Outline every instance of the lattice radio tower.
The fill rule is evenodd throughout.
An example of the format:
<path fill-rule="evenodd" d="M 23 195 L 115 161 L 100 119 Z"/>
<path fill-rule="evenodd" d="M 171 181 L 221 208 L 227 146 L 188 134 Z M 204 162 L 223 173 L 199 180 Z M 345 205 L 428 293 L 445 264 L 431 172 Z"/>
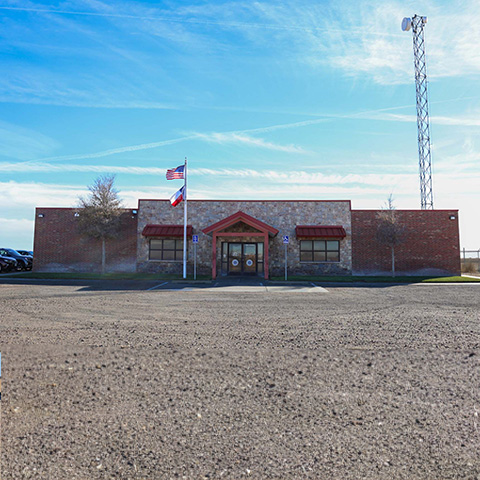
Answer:
<path fill-rule="evenodd" d="M 427 22 L 427 17 L 423 16 L 415 15 L 411 18 L 404 18 L 402 22 L 402 30 L 405 31 L 412 29 L 413 35 L 414 64 L 415 72 L 418 143 L 419 159 L 420 187 L 421 201 L 421 209 L 433 209 L 432 163 L 431 158 L 429 121 L 427 84 L 426 63 L 424 33 L 424 27 Z"/>

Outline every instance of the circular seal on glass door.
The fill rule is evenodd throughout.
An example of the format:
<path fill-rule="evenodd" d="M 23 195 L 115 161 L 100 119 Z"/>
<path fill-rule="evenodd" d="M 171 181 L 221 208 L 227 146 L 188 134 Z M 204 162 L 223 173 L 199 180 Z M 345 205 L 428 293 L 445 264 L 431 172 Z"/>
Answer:
<path fill-rule="evenodd" d="M 249 258 L 246 262 L 246 265 L 250 267 L 253 265 L 253 261 L 250 259 Z"/>
<path fill-rule="evenodd" d="M 237 259 L 233 259 L 232 261 L 232 265 L 236 267 L 237 266 L 239 265 L 239 261 Z"/>

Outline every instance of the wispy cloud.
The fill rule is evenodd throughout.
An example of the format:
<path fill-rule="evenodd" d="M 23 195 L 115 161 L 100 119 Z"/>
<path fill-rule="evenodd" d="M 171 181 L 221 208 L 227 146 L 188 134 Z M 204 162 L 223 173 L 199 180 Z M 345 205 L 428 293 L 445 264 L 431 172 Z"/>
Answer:
<path fill-rule="evenodd" d="M 204 26 L 215 26 L 233 29 L 260 29 L 308 32 L 309 31 L 324 33 L 330 31 L 327 27 L 314 23 L 305 15 L 306 23 L 288 23 L 276 21 L 283 16 L 268 14 L 266 4 L 259 3 L 248 6 L 240 4 L 236 5 L 229 4 L 200 6 L 200 7 L 185 6 L 170 11 L 152 8 L 144 9 L 136 5 L 135 10 L 141 12 L 153 12 L 149 15 L 140 13 L 136 14 L 120 13 L 113 11 L 108 4 L 100 2 L 93 3 L 100 11 L 87 11 L 26 7 L 0 6 L 0 10 L 46 14 L 73 16 L 98 17 L 113 19 L 162 21 L 172 23 L 186 24 Z M 229 11 L 232 18 L 232 7 L 237 15 L 242 11 L 259 14 L 263 12 L 264 18 L 273 20 L 269 23 L 256 21 L 232 21 L 225 20 L 217 21 L 211 19 L 220 16 L 227 17 Z M 383 34 L 376 32 L 371 32 L 374 36 Z M 123 4 L 128 8 L 132 8 L 132 5 Z M 338 32 L 347 30 L 339 28 Z M 198 17 L 192 19 L 192 14 Z M 361 30 L 355 29 L 357 33 Z M 285 10 L 284 15 L 288 14 Z"/>
<path fill-rule="evenodd" d="M 34 65 L 23 66 L 18 62 L 8 68 L 0 78 L 0 102 L 19 103 L 37 105 L 49 105 L 84 108 L 119 109 L 119 108 L 148 109 L 177 110 L 183 108 L 170 101 L 159 101 L 157 97 L 146 95 L 130 84 L 128 74 L 115 76 L 110 74 L 100 76 L 85 72 L 72 74 L 65 70 L 53 72 L 44 66 Z M 151 89 L 143 82 L 142 82 L 147 92 Z M 70 55 L 69 51 L 64 56 Z"/>
<path fill-rule="evenodd" d="M 67 155 L 37 159 L 37 161 L 48 161 L 90 159 L 105 157 L 117 154 L 152 149 L 175 144 L 183 142 L 196 140 L 223 145 L 232 144 L 284 152 L 289 153 L 293 153 L 304 154 L 308 152 L 300 146 L 279 144 L 249 135 L 249 133 L 272 132 L 276 130 L 284 129 L 316 124 L 326 120 L 321 119 L 319 120 L 311 120 L 286 124 L 275 125 L 259 128 L 250 129 L 226 132 L 206 132 L 208 133 L 195 132 L 185 136 L 172 139 L 155 142 L 127 146 L 95 152 L 83 154 Z"/>
<path fill-rule="evenodd" d="M 16 211 L 17 207 L 25 207 L 30 208 L 33 216 L 33 210 L 37 205 L 48 206 L 64 206 L 73 205 L 80 194 L 84 194 L 89 191 L 84 187 L 80 187 L 76 185 L 52 184 L 46 184 L 39 182 L 25 182 L 9 181 L 7 182 L 0 182 L 0 202 L 5 207 L 4 212 Z"/>
<path fill-rule="evenodd" d="M 205 101 L 210 92 L 196 91 L 190 83 L 181 81 L 156 61 L 159 51 L 176 52 L 175 65 L 183 69 L 185 64 L 196 65 L 195 51 L 204 61 L 203 69 L 221 72 L 220 62 L 229 61 L 225 53 L 237 48 L 240 53 L 246 47 L 261 52 L 265 49 L 281 54 L 284 64 L 297 63 L 307 68 L 332 67 L 346 76 L 372 79 L 376 83 L 389 85 L 413 82 L 411 32 L 401 32 L 399 26 L 403 16 L 407 15 L 405 3 L 398 0 L 390 0 L 380 3 L 369 0 L 358 5 L 347 1 L 313 3 L 305 1 L 287 0 L 281 3 L 267 2 L 237 2 L 158 6 L 129 1 L 113 4 L 100 1 L 72 1 L 69 8 L 53 8 L 32 2 L 0 7 L 6 13 L 16 13 L 17 28 L 5 31 L 7 46 L 18 46 L 19 33 L 28 37 L 23 43 L 23 49 L 39 40 L 38 29 L 51 30 L 51 23 L 65 33 L 66 44 L 76 49 L 77 41 L 72 39 L 72 32 L 89 40 L 88 46 L 82 48 L 81 57 L 90 64 L 99 51 L 110 53 L 102 63 L 99 75 L 63 75 L 57 71 L 42 70 L 27 62 L 25 69 L 6 70 L 0 78 L 0 101 L 85 107 L 175 109 L 215 103 Z M 430 20 L 426 27 L 430 79 L 480 74 L 480 6 L 476 0 L 466 0 L 459 9 L 456 1 L 441 7 L 423 0 L 415 6 L 428 12 Z M 89 18 L 104 19 L 114 25 L 120 35 L 112 37 L 88 22 Z M 37 14 L 38 20 L 34 25 L 22 30 L 18 12 Z M 68 58 L 68 46 L 62 56 Z M 166 92 L 177 91 L 176 97 Z M 49 40 L 55 46 L 55 36 Z M 232 31 L 237 41 L 232 42 Z M 140 37 L 141 43 L 132 41 Z"/>
<path fill-rule="evenodd" d="M 104 28 L 98 28 L 97 22 L 71 15 L 56 15 L 52 8 L 40 8 L 38 4 L 25 2 L 24 7 L 4 7 L 2 14 L 12 13 L 8 26 L 2 33 L 4 47 L 9 51 L 21 53 L 12 64 L 2 70 L 0 77 L 0 101 L 9 102 L 96 108 L 133 108 L 172 109 L 177 108 L 173 95 L 168 93 L 174 85 L 179 98 L 192 98 L 192 91 L 186 92 L 184 86 L 170 75 L 158 62 L 158 54 L 163 51 L 157 48 L 154 55 L 152 51 L 153 41 L 145 42 L 132 35 L 144 31 L 141 26 L 144 21 L 139 19 L 129 25 L 118 25 L 118 34 L 112 35 Z M 71 60 L 74 55 L 81 68 L 72 67 Z M 58 45 L 57 36 L 61 36 L 63 49 L 54 48 Z M 27 22 L 32 13 L 38 13 L 34 22 Z M 107 8 L 108 4 L 96 2 L 96 8 Z M 103 17 L 102 11 L 97 11 L 92 16 Z M 19 11 L 30 12 L 28 16 L 19 15 Z M 134 8 L 134 3 L 129 3 L 130 8 Z M 23 42 L 19 43 L 17 38 L 22 38 Z M 39 42 L 43 48 L 37 48 Z M 82 2 L 83 9 L 87 2 Z"/>
<path fill-rule="evenodd" d="M 4 156 L 6 157 L 17 158 L 21 160 L 29 160 L 39 155 L 48 155 L 60 146 L 57 141 L 36 131 L 7 122 L 0 121 L 0 157 Z"/>
<path fill-rule="evenodd" d="M 33 244 L 33 240 L 34 222 L 30 219 L 13 219 L 0 217 L 0 241 L 2 247 L 10 247 L 18 249 L 31 249 Z"/>
<path fill-rule="evenodd" d="M 434 115 L 430 117 L 432 124 L 447 126 L 475 127 L 480 126 L 480 119 L 478 115 L 467 114 L 462 116 L 440 116 Z M 356 118 L 362 119 L 373 120 L 397 122 L 416 123 L 418 118 L 414 115 L 398 114 L 384 112 L 376 113 L 370 113 L 365 113 L 356 115 Z"/>
<path fill-rule="evenodd" d="M 264 170 L 242 169 L 222 169 L 218 170 L 204 169 L 195 169 L 192 173 L 203 175 L 216 175 L 240 179 L 245 178 L 270 180 L 273 183 L 281 184 L 283 189 L 285 183 L 289 184 L 302 185 L 302 190 L 304 185 L 338 185 L 353 184 L 376 185 L 397 183 L 406 179 L 410 179 L 412 175 L 400 174 L 364 174 L 328 175 L 321 173 L 317 173 L 302 171 Z"/>
<path fill-rule="evenodd" d="M 4 217 L 14 219 L 23 217 L 16 212 L 30 211 L 33 220 L 35 207 L 76 207 L 79 197 L 88 194 L 88 187 L 71 184 L 45 183 L 32 181 L 26 182 L 10 181 L 8 182 L 0 182 L 0 201 L 4 210 Z M 139 198 L 169 198 L 172 193 L 172 186 L 166 182 L 161 186 L 138 186 L 120 187 L 120 195 L 126 207 L 136 207 Z M 202 192 L 193 188 L 189 192 L 197 198 L 202 198 Z"/>
<path fill-rule="evenodd" d="M 461 153 L 443 156 L 440 160 L 434 162 L 435 172 L 449 172 L 462 173 L 466 175 L 480 172 L 480 151 L 461 151 Z"/>
<path fill-rule="evenodd" d="M 0 172 L 36 173 L 74 172 L 90 173 L 100 173 L 138 175 L 144 175 L 148 176 L 153 175 L 165 175 L 165 168 L 151 167 L 124 166 L 114 165 L 89 165 L 73 164 L 69 163 L 65 164 L 58 164 L 42 162 L 16 163 L 4 162 L 0 164 Z"/>
<path fill-rule="evenodd" d="M 356 184 L 376 184 L 397 182 L 401 179 L 410 178 L 409 174 L 362 174 L 330 175 L 305 171 L 266 170 L 244 169 L 223 169 L 193 168 L 189 170 L 190 175 L 205 177 L 211 176 L 235 179 L 261 179 L 280 184 L 312 184 L 329 185 Z M 99 165 L 57 164 L 36 162 L 27 164 L 19 163 L 6 163 L 0 163 L 0 172 L 21 172 L 25 173 L 83 172 L 140 175 L 150 176 L 154 175 L 165 176 L 166 168 L 150 167 Z"/>
<path fill-rule="evenodd" d="M 203 185 L 200 180 L 196 179 L 191 198 L 256 198 L 264 193 L 269 195 L 263 198 L 284 198 L 284 194 L 296 198 L 325 198 L 325 194 L 337 196 L 341 194 L 356 195 L 362 192 L 370 194 L 395 191 L 396 195 L 403 196 L 412 194 L 416 195 L 418 190 L 418 179 L 416 174 L 400 174 L 336 175 L 310 174 L 306 172 L 300 172 L 300 178 L 295 178 L 295 172 L 268 171 L 242 170 L 211 171 L 207 169 L 200 169 L 191 173 L 202 176 L 219 175 L 227 180 L 218 183 L 213 187 Z M 18 205 L 31 206 L 76 206 L 78 197 L 88 192 L 86 187 L 69 184 L 50 184 L 38 182 L 11 182 L 0 182 L 0 200 L 7 210 Z M 480 172 L 457 173 L 453 174 L 446 171 L 437 174 L 434 179 L 435 186 L 440 193 L 478 195 L 478 183 L 480 179 Z M 171 185 L 167 182 L 159 186 L 138 186 L 120 187 L 120 194 L 127 205 L 134 206 L 138 198 L 168 198 L 171 193 Z"/>
<path fill-rule="evenodd" d="M 347 173 L 343 174 L 328 174 L 316 172 L 309 170 L 280 170 L 230 169 L 190 168 L 188 173 L 196 177 L 212 177 L 228 179 L 243 180 L 265 180 L 272 183 L 285 184 L 305 185 L 309 184 L 326 185 L 363 184 L 367 185 L 397 184 L 417 177 L 417 168 L 414 164 L 410 166 L 399 166 L 396 173 L 369 173 L 365 171 L 360 174 Z M 112 174 L 142 176 L 165 176 L 166 167 L 146 167 L 118 165 L 91 165 L 67 163 L 59 164 L 44 162 L 15 163 L 3 161 L 0 165 L 0 172 L 29 174 L 30 173 L 53 173 L 62 172 Z M 463 152 L 456 155 L 441 155 L 434 165 L 436 174 L 446 174 L 453 178 L 460 179 L 465 178 L 465 171 L 474 174 L 480 173 L 480 152 L 463 153 Z M 376 164 L 359 165 L 375 172 L 392 168 Z M 349 168 L 348 164 L 344 167 Z"/>
<path fill-rule="evenodd" d="M 223 133 L 216 132 L 212 133 L 199 133 L 195 134 L 195 138 L 211 143 L 222 144 L 231 144 L 248 146 L 261 148 L 270 150 L 279 151 L 290 153 L 307 153 L 303 148 L 293 145 L 281 145 L 266 141 L 260 138 L 249 136 L 244 133 L 230 132 Z"/>
<path fill-rule="evenodd" d="M 238 133 L 267 133 L 279 130 L 297 128 L 314 125 L 328 121 L 326 118 L 321 118 L 323 119 L 310 120 L 281 124 L 274 125 L 256 128 L 248 129 Z"/>
<path fill-rule="evenodd" d="M 132 152 L 157 148 L 178 143 L 197 138 L 195 134 L 189 136 L 181 137 L 173 139 L 156 142 L 147 143 L 127 146 L 90 153 L 84 154 L 66 155 L 39 159 L 42 161 L 75 160 L 84 159 L 94 159 L 128 152 Z"/>
<path fill-rule="evenodd" d="M 324 118 L 268 126 L 256 128 L 225 132 L 194 132 L 182 137 L 155 142 L 120 147 L 91 153 L 68 155 L 36 159 L 39 161 L 49 161 L 91 159 L 106 157 L 113 155 L 157 148 L 184 142 L 198 140 L 223 145 L 239 145 L 289 153 L 303 154 L 310 153 L 302 146 L 278 144 L 249 134 L 268 133 L 283 129 L 298 128 L 314 125 L 333 119 L 351 119 L 416 123 L 416 116 L 410 115 L 387 113 L 391 110 L 407 108 L 407 106 L 402 106 L 348 114 L 319 114 Z M 436 124 L 450 126 L 456 125 L 461 126 L 480 126 L 480 120 L 475 116 L 470 115 L 460 117 L 432 116 L 431 121 Z"/>
<path fill-rule="evenodd" d="M 343 1 L 338 4 L 338 19 L 348 25 L 361 24 L 363 32 L 354 38 L 349 33 L 335 32 L 336 22 L 332 23 L 331 41 L 328 58 L 332 65 L 341 69 L 348 76 L 366 76 L 381 84 L 391 85 L 413 82 L 412 32 L 400 32 L 400 23 L 403 17 L 413 15 L 412 11 L 406 10 L 406 3 L 394 0 L 380 3 L 372 1 L 363 2 L 360 7 L 347 6 Z M 437 5 L 425 0 L 416 3 L 415 8 L 417 12 L 427 14 L 429 19 L 425 31 L 429 78 L 452 77 L 480 74 L 480 54 L 478 47 L 480 40 L 480 6 L 476 0 L 466 0 L 459 9 L 457 2 L 444 3 Z M 372 31 L 383 35 L 375 37 L 371 35 Z M 390 36 L 390 32 L 398 32 L 394 39 Z"/>

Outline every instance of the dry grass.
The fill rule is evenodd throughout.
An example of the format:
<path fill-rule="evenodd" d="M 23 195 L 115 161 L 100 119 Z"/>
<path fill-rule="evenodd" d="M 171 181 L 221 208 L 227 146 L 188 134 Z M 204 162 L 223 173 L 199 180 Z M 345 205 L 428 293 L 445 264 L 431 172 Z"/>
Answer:
<path fill-rule="evenodd" d="M 463 262 L 461 267 L 462 273 L 478 273 L 479 271 L 479 262 L 475 260 L 468 260 Z"/>

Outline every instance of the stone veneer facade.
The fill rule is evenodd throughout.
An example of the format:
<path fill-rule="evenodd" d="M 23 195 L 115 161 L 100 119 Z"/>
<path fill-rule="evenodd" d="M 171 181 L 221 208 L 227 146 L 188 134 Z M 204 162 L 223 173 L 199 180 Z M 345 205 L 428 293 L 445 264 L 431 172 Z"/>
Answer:
<path fill-rule="evenodd" d="M 210 275 L 212 272 L 212 236 L 205 234 L 201 231 L 239 211 L 241 211 L 279 230 L 278 235 L 269 238 L 269 276 L 281 276 L 284 272 L 284 248 L 282 236 L 289 235 L 290 241 L 287 249 L 289 274 L 293 275 L 352 274 L 351 201 L 232 201 L 188 200 L 188 224 L 193 226 L 193 234 L 199 235 L 199 242 L 197 246 L 197 274 Z M 139 200 L 137 236 L 137 270 L 143 272 L 180 274 L 182 270 L 182 262 L 149 260 L 149 238 L 142 236 L 142 231 L 147 224 L 183 224 L 183 203 L 175 207 L 171 206 L 169 200 Z M 346 237 L 340 240 L 340 262 L 300 262 L 299 241 L 294 233 L 296 225 L 341 225 L 346 231 Z M 217 261 L 217 276 L 221 276 L 221 245 L 222 241 L 235 242 L 264 242 L 262 237 L 217 237 L 216 255 Z M 188 240 L 188 274 L 193 273 L 193 251 L 191 239 Z M 250 228 L 244 224 L 236 224 L 226 230 L 237 232 L 246 231 Z"/>

